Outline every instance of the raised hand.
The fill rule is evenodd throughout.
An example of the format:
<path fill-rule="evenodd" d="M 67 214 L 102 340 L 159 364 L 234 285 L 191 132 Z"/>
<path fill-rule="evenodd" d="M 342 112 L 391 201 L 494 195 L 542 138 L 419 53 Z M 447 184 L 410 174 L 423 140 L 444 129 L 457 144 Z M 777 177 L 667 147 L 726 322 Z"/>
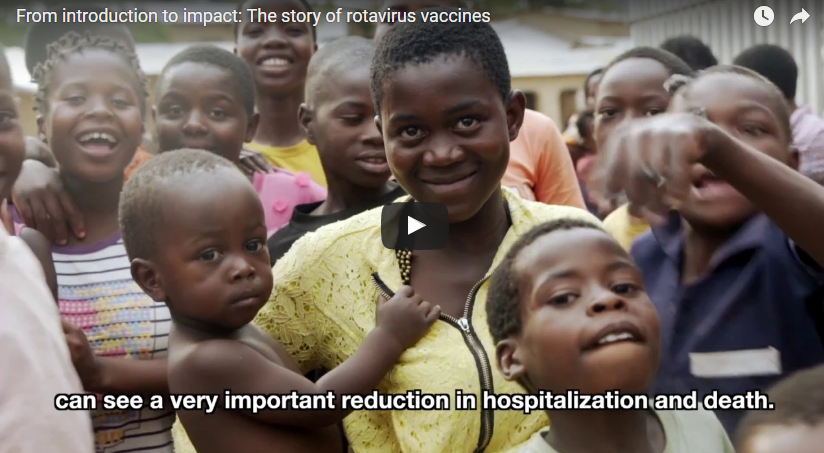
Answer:
<path fill-rule="evenodd" d="M 686 202 L 692 189 L 692 174 L 695 164 L 699 164 L 707 154 L 726 134 L 715 125 L 699 115 L 684 113 L 671 113 L 625 122 L 614 131 L 607 142 L 599 150 L 601 155 L 593 189 L 597 194 L 598 203 L 605 208 L 616 203 L 624 195 L 629 202 L 631 212 L 652 222 L 659 222 L 669 209 L 677 209 Z"/>
<path fill-rule="evenodd" d="M 62 326 L 66 339 L 73 365 L 80 378 L 85 390 L 92 391 L 99 387 L 102 380 L 102 366 L 93 351 L 84 333 L 80 328 L 69 322 L 64 319 L 61 320 Z"/>
<path fill-rule="evenodd" d="M 382 329 L 387 336 L 395 339 L 403 350 L 412 346 L 426 333 L 429 328 L 438 318 L 441 311 L 440 307 L 425 301 L 408 286 L 402 286 L 392 298 L 387 301 L 382 297 L 378 300 L 376 329 Z"/>
<path fill-rule="evenodd" d="M 273 168 L 269 162 L 264 158 L 262 154 L 256 151 L 244 148 L 241 152 L 239 161 L 237 165 L 243 173 L 250 177 L 255 173 L 260 173 L 264 174 L 272 172 Z"/>
<path fill-rule="evenodd" d="M 13 203 L 26 225 L 39 231 L 51 241 L 60 244 L 67 244 L 70 226 L 72 233 L 82 239 L 85 235 L 85 227 L 83 217 L 64 187 L 57 171 L 36 160 L 29 159 L 24 162 L 20 175 L 13 188 L 12 195 Z"/>

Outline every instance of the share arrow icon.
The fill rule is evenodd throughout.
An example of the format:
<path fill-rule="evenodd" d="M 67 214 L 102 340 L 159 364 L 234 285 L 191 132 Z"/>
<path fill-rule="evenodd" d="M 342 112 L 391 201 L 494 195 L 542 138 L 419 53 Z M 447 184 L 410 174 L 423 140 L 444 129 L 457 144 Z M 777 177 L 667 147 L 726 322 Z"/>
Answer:
<path fill-rule="evenodd" d="M 802 11 L 793 16 L 791 20 L 791 24 L 797 20 L 801 20 L 802 24 L 803 23 L 810 17 L 810 14 L 806 12 L 807 11 L 803 8 L 802 7 Z"/>

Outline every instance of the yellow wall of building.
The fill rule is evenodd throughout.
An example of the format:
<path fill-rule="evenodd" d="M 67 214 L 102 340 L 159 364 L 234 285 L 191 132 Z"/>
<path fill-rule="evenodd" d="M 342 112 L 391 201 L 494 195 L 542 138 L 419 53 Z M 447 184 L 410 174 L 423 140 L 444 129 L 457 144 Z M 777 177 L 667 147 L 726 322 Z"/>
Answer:
<path fill-rule="evenodd" d="M 574 102 L 571 107 L 563 108 L 562 103 L 563 92 L 569 92 L 575 100 L 579 96 L 578 91 L 582 89 L 586 75 L 574 75 L 570 76 L 514 78 L 512 82 L 513 88 L 525 92 L 535 93 L 537 104 L 534 109 L 552 118 L 562 130 L 569 116 L 578 109 Z"/>
<path fill-rule="evenodd" d="M 17 97 L 19 118 L 25 135 L 30 136 L 37 136 L 36 115 L 34 111 L 34 96 L 35 95 L 23 92 L 16 93 Z"/>

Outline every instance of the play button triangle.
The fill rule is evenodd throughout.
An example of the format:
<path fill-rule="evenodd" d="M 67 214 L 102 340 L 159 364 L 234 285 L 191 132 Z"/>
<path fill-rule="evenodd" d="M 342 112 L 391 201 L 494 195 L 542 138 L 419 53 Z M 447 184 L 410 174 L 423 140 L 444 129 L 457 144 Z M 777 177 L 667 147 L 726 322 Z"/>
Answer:
<path fill-rule="evenodd" d="M 408 235 L 410 235 L 426 226 L 425 224 L 409 216 L 407 216 Z"/>

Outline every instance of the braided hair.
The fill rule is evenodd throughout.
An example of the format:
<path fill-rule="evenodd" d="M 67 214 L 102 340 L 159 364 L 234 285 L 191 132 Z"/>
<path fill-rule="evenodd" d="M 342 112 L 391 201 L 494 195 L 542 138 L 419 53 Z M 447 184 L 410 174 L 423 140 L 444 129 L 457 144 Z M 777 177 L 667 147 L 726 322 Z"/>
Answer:
<path fill-rule="evenodd" d="M 34 67 L 33 82 L 38 84 L 38 89 L 35 100 L 35 111 L 42 114 L 48 111 L 47 97 L 50 80 L 55 69 L 60 62 L 67 60 L 69 56 L 79 54 L 86 50 L 95 49 L 108 51 L 123 58 L 133 69 L 139 81 L 139 92 L 141 99 L 141 112 L 146 113 L 146 100 L 149 94 L 147 79 L 139 64 L 139 60 L 134 51 L 121 41 L 94 35 L 88 32 L 83 35 L 74 32 L 70 32 L 48 46 L 46 60 Z"/>

